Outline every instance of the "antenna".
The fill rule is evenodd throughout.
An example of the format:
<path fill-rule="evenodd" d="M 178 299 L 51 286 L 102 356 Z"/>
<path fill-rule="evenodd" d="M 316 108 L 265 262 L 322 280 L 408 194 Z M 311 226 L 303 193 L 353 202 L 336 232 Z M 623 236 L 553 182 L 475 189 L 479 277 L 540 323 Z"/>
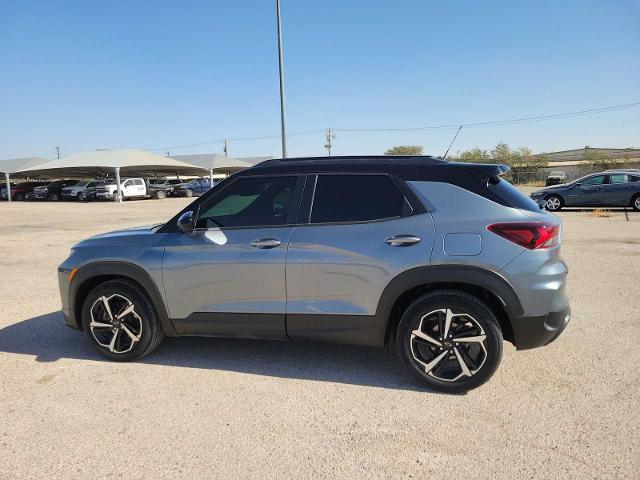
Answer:
<path fill-rule="evenodd" d="M 443 157 L 443 161 L 447 156 L 450 150 L 458 135 L 463 127 L 463 125 L 460 125 L 453 138 Z"/>
<path fill-rule="evenodd" d="M 224 146 L 223 151 L 225 156 L 228 156 L 228 139 L 224 139 Z"/>

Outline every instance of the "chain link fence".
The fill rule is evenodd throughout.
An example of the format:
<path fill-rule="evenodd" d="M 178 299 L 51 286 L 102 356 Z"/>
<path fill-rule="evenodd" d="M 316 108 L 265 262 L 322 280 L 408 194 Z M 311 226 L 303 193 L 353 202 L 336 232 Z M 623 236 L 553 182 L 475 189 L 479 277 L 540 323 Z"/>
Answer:
<path fill-rule="evenodd" d="M 601 172 L 605 170 L 618 168 L 631 169 L 640 169 L 640 162 L 631 162 L 623 164 L 597 165 L 590 165 L 547 167 L 535 169 L 523 169 L 514 167 L 503 177 L 514 185 L 521 185 L 544 186 L 547 178 L 550 172 L 563 171 L 567 176 L 567 182 L 569 182 L 589 174 Z"/>

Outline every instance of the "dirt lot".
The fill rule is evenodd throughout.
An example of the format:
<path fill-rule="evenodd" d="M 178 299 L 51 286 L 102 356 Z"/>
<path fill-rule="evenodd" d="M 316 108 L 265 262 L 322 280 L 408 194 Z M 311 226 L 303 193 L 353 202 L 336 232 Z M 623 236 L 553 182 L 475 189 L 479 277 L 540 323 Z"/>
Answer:
<path fill-rule="evenodd" d="M 117 364 L 100 360 L 79 333 L 62 326 L 55 269 L 76 241 L 100 231 L 163 221 L 186 203 L 184 199 L 113 204 L 1 203 L 0 212 L 0 478 L 228 478 L 411 477 L 434 478 L 637 478 L 640 455 L 640 213 L 617 211 L 610 217 L 595 217 L 586 212 L 564 212 L 564 256 L 570 267 L 569 293 L 575 315 L 566 332 L 554 343 L 542 349 L 518 352 L 508 344 L 500 370 L 487 385 L 464 396 L 450 396 L 419 390 L 383 350 L 223 339 L 170 339 L 141 363 Z"/>

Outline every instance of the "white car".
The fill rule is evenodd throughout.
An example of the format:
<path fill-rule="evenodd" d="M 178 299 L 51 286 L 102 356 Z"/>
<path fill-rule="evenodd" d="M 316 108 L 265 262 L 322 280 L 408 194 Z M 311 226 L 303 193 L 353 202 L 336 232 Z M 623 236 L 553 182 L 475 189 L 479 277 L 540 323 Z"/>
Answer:
<path fill-rule="evenodd" d="M 62 199 L 76 199 L 82 201 L 88 199 L 90 195 L 94 193 L 97 186 L 101 185 L 105 182 L 98 180 L 94 180 L 90 181 L 82 181 L 72 186 L 66 187 L 62 189 Z"/>

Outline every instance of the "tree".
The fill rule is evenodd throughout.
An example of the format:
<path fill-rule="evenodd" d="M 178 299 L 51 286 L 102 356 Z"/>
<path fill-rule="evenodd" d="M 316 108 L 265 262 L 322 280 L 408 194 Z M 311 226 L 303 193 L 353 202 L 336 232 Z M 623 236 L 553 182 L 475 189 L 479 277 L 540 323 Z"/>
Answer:
<path fill-rule="evenodd" d="M 415 156 L 423 155 L 423 146 L 407 145 L 401 145 L 399 146 L 395 146 L 385 151 L 384 155 L 417 155 Z"/>
<path fill-rule="evenodd" d="M 460 161 L 470 163 L 485 163 L 489 161 L 490 157 L 489 153 L 485 150 L 478 148 L 473 148 L 473 149 L 459 153 L 459 157 Z"/>
<path fill-rule="evenodd" d="M 491 150 L 490 155 L 490 159 L 493 163 L 497 163 L 510 165 L 513 161 L 513 154 L 508 145 L 504 142 L 500 142 Z"/>

